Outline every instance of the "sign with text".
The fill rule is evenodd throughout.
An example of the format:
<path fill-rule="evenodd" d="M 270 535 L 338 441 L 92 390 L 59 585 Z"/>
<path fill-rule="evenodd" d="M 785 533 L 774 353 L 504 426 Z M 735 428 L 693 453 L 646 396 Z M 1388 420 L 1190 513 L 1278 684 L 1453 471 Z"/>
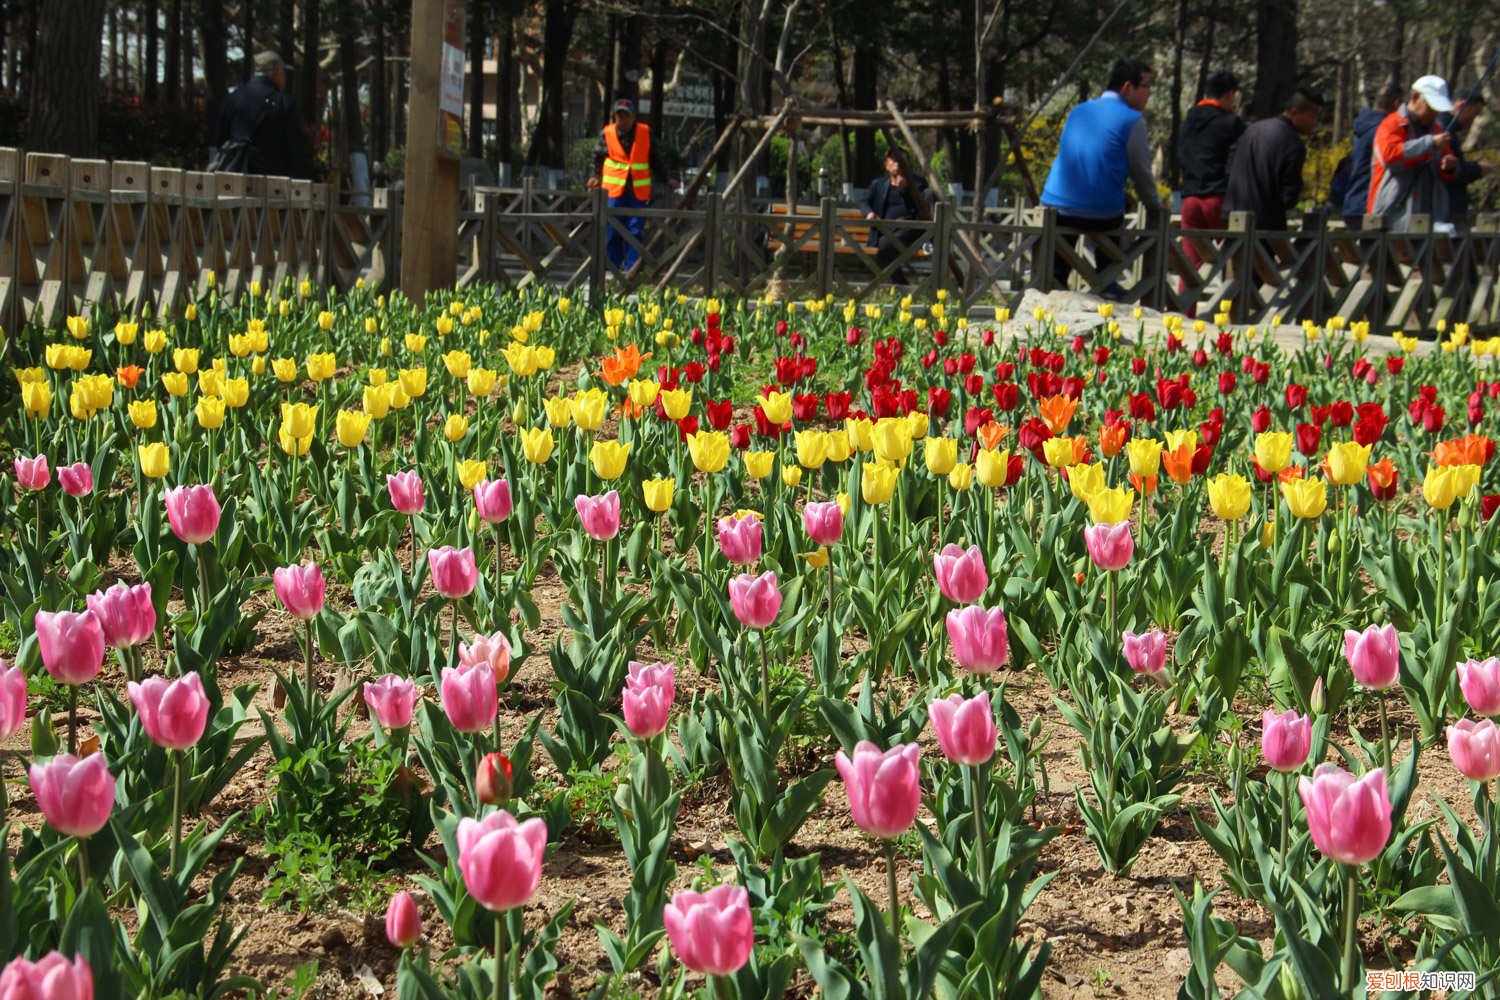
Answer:
<path fill-rule="evenodd" d="M 662 112 L 665 116 L 710 119 L 714 116 L 714 90 L 712 82 L 705 78 L 691 77 L 685 79 L 669 93 L 664 96 Z"/>
<path fill-rule="evenodd" d="M 462 154 L 463 143 L 463 98 L 466 55 L 463 46 L 463 12 L 460 0 L 444 0 L 444 34 L 441 54 L 439 84 L 438 144 L 440 152 L 456 157 Z"/>

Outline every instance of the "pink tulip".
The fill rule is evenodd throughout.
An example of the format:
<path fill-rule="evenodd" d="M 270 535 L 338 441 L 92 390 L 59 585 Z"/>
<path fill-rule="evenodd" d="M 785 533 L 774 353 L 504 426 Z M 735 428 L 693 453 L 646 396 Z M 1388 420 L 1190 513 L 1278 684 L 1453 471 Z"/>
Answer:
<path fill-rule="evenodd" d="M 497 684 L 503 683 L 508 675 L 511 659 L 511 647 L 505 634 L 498 630 L 488 635 L 476 635 L 471 643 L 459 645 L 459 663 L 465 666 L 473 666 L 479 664 L 488 664 L 494 672 Z"/>
<path fill-rule="evenodd" d="M 479 732 L 488 728 L 496 718 L 498 711 L 498 696 L 495 672 L 488 662 L 442 668 L 440 690 L 443 709 L 454 728 L 462 732 Z"/>
<path fill-rule="evenodd" d="M 783 601 L 774 571 L 766 571 L 758 576 L 739 574 L 729 581 L 728 589 L 733 612 L 742 625 L 754 629 L 764 629 L 774 621 Z"/>
<path fill-rule="evenodd" d="M 385 916 L 385 930 L 387 938 L 393 946 L 404 949 L 412 945 L 422 936 L 422 921 L 414 899 L 408 891 L 396 892 L 391 898 Z"/>
<path fill-rule="evenodd" d="M 412 680 L 393 674 L 387 674 L 363 685 L 363 697 L 378 725 L 387 730 L 399 730 L 407 728 L 411 723 L 416 695 L 416 687 Z"/>
<path fill-rule="evenodd" d="M 0 1000 L 93 1000 L 93 982 L 90 966 L 82 956 L 76 954 L 71 962 L 56 950 L 33 963 L 22 957 L 14 958 L 0 974 Z"/>
<path fill-rule="evenodd" d="M 1400 655 L 1399 636 L 1394 626 L 1389 624 L 1384 626 L 1371 625 L 1362 632 L 1345 630 L 1345 655 L 1357 681 L 1365 688 L 1376 690 L 1387 688 L 1397 683 L 1399 675 Z"/>
<path fill-rule="evenodd" d="M 196 744 L 205 729 L 210 703 L 204 692 L 200 676 L 195 672 L 190 672 L 171 682 L 160 676 L 149 677 L 143 683 L 127 682 L 127 691 L 148 736 L 154 743 L 166 749 L 185 750 Z"/>
<path fill-rule="evenodd" d="M 704 893 L 685 891 L 676 893 L 664 910 L 663 921 L 672 948 L 684 966 L 695 972 L 711 976 L 726 976 L 734 974 L 748 961 L 754 945 L 754 928 L 747 890 L 743 886 L 720 885 Z"/>
<path fill-rule="evenodd" d="M 466 817 L 460 821 L 457 831 L 459 854 L 458 866 L 468 891 L 481 905 L 493 911 L 505 911 L 523 905 L 531 899 L 539 885 L 547 838 L 546 824 L 539 818 L 532 818 L 520 823 L 506 810 L 498 810 L 479 820 Z"/>
<path fill-rule="evenodd" d="M 1279 714 L 1268 708 L 1263 714 L 1261 743 L 1262 753 L 1267 765 L 1276 771 L 1286 773 L 1298 770 L 1307 760 L 1311 743 L 1311 719 L 1290 709 Z"/>
<path fill-rule="evenodd" d="M 1388 793 L 1387 778 L 1383 769 L 1372 770 L 1359 779 L 1335 765 L 1325 763 L 1318 766 L 1311 777 L 1302 777 L 1299 782 L 1299 795 L 1306 809 L 1309 829 L 1316 846 L 1324 855 L 1344 864 L 1364 864 L 1380 855 L 1391 834 L 1391 804 Z"/>
<path fill-rule="evenodd" d="M 57 477 L 62 490 L 68 495 L 76 498 L 86 496 L 94 490 L 94 482 L 91 468 L 87 462 L 78 462 L 68 466 L 62 466 L 57 469 Z"/>
<path fill-rule="evenodd" d="M 1008 627 L 1002 608 L 986 609 L 977 605 L 970 605 L 959 609 L 950 610 L 945 618 L 954 658 L 962 669 L 975 673 L 991 673 L 1005 665 L 1008 655 Z"/>
<path fill-rule="evenodd" d="M 273 583 L 278 598 L 289 613 L 302 621 L 311 621 L 316 618 L 323 608 L 326 596 L 326 584 L 319 565 L 305 560 L 300 564 L 277 568 L 273 572 Z"/>
<path fill-rule="evenodd" d="M 25 723 L 27 703 L 27 692 L 26 679 L 20 667 L 7 664 L 4 660 L 0 658 L 0 743 L 8 739 L 20 730 Z"/>
<path fill-rule="evenodd" d="M 837 502 L 825 502 L 805 504 L 803 511 L 803 523 L 806 532 L 813 543 L 822 546 L 837 544 L 841 536 L 843 525 L 843 512 Z"/>
<path fill-rule="evenodd" d="M 575 507 L 584 531 L 592 539 L 604 541 L 614 538 L 620 530 L 620 504 L 619 495 L 616 490 L 611 490 L 603 494 L 595 496 L 581 495 L 575 497 Z"/>
<path fill-rule="evenodd" d="M 648 666 L 637 661 L 630 661 L 623 696 L 623 714 L 627 726 L 634 735 L 643 739 L 654 737 L 665 730 L 675 695 L 675 666 L 670 663 L 657 662 Z"/>
<path fill-rule="evenodd" d="M 759 559 L 762 551 L 762 526 L 759 519 L 754 516 L 720 518 L 717 522 L 717 540 L 722 552 L 731 563 L 738 565 L 751 565 Z"/>
<path fill-rule="evenodd" d="M 914 821 L 920 804 L 919 767 L 920 750 L 916 743 L 898 745 L 884 752 L 868 741 L 861 741 L 856 745 L 852 761 L 842 750 L 835 757 L 836 766 L 846 786 L 852 816 L 856 824 L 867 833 L 880 838 L 892 839 L 907 831 Z"/>
<path fill-rule="evenodd" d="M 1167 636 L 1159 629 L 1154 629 L 1140 635 L 1128 630 L 1122 633 L 1123 651 L 1129 665 L 1135 673 L 1148 674 L 1157 674 L 1165 668 L 1167 648 Z"/>
<path fill-rule="evenodd" d="M 388 491 L 393 505 L 398 512 L 407 515 L 415 515 L 423 510 L 425 503 L 422 478 L 415 470 L 387 475 Z"/>
<path fill-rule="evenodd" d="M 1463 696 L 1472 710 L 1480 716 L 1500 716 L 1500 657 L 1490 657 L 1482 661 L 1471 659 L 1457 666 Z"/>
<path fill-rule="evenodd" d="M 480 802 L 489 805 L 503 805 L 511 796 L 513 792 L 512 763 L 503 753 L 491 752 L 482 757 L 477 768 L 475 778 L 475 793 Z"/>
<path fill-rule="evenodd" d="M 1124 568 L 1133 557 L 1135 545 L 1128 521 L 1115 524 L 1102 523 L 1090 526 L 1084 531 L 1086 547 L 1092 560 L 1101 570 L 1114 571 Z"/>
<path fill-rule="evenodd" d="M 967 700 L 955 693 L 944 699 L 935 699 L 929 703 L 929 714 L 941 751 L 946 758 L 957 764 L 975 766 L 984 764 L 993 757 L 996 749 L 997 730 L 987 691 L 975 697 Z"/>
<path fill-rule="evenodd" d="M 503 522 L 511 515 L 513 508 L 510 484 L 507 480 L 492 480 L 485 479 L 476 484 L 473 489 L 474 502 L 479 517 L 485 522 L 493 525 Z"/>
<path fill-rule="evenodd" d="M 66 754 L 57 755 L 45 764 L 33 763 L 29 770 L 29 778 L 39 806 L 47 823 L 62 834 L 80 838 L 91 836 L 105 825 L 113 808 L 115 792 L 115 778 L 109 773 L 102 753 L 97 753 L 82 759 Z"/>
<path fill-rule="evenodd" d="M 51 478 L 47 456 L 42 453 L 30 459 L 19 455 L 12 461 L 17 482 L 24 489 L 35 491 L 43 490 L 49 483 Z"/>
<path fill-rule="evenodd" d="M 187 544 L 201 545 L 213 537 L 219 524 L 221 513 L 220 505 L 211 486 L 200 484 L 189 486 L 178 486 L 166 491 L 164 499 L 171 529 L 177 537 Z"/>
<path fill-rule="evenodd" d="M 980 599 L 988 585 L 989 579 L 984 556 L 976 544 L 966 550 L 950 543 L 934 555 L 934 570 L 939 589 L 945 598 L 960 605 L 972 604 Z"/>
<path fill-rule="evenodd" d="M 145 641 L 153 635 L 157 620 L 153 602 L 151 585 L 146 583 L 130 586 L 118 581 L 108 588 L 88 595 L 85 599 L 88 610 L 99 623 L 108 646 L 118 649 L 126 649 Z"/>
<path fill-rule="evenodd" d="M 91 612 L 37 612 L 34 619 L 44 668 L 54 679 L 68 685 L 80 685 L 93 679 L 102 668 L 105 644 L 105 636 L 99 622 Z"/>
<path fill-rule="evenodd" d="M 478 573 L 473 548 L 456 549 L 450 545 L 428 550 L 428 562 L 434 589 L 443 596 L 452 599 L 460 599 L 472 593 L 477 583 Z"/>
<path fill-rule="evenodd" d="M 1487 782 L 1500 777 L 1500 728 L 1494 721 L 1487 719 L 1478 722 L 1468 719 L 1462 719 L 1447 728 L 1449 752 L 1458 771 L 1473 781 Z"/>

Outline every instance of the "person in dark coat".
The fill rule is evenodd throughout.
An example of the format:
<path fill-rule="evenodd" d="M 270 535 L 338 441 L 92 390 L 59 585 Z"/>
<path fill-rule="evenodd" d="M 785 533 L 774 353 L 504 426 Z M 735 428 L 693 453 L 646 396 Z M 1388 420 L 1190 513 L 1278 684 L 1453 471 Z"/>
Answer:
<path fill-rule="evenodd" d="M 1348 228 L 1355 229 L 1362 228 L 1369 189 L 1375 132 L 1379 125 L 1401 102 L 1405 95 L 1399 87 L 1387 86 L 1375 96 L 1372 107 L 1360 110 L 1353 124 L 1353 142 L 1349 156 L 1348 169 L 1341 205 L 1341 213 Z"/>
<path fill-rule="evenodd" d="M 882 219 L 898 220 L 931 218 L 930 194 L 926 182 L 912 173 L 909 158 L 904 149 L 892 145 L 888 150 L 884 162 L 886 173 L 869 184 L 862 206 L 867 220 Z M 924 229 L 904 229 L 891 233 L 883 233 L 872 227 L 867 243 L 877 249 L 877 261 L 882 268 L 899 258 L 904 249 L 923 238 Z M 898 284 L 908 283 L 903 269 L 898 267 L 891 275 L 892 282 Z"/>
<path fill-rule="evenodd" d="M 1185 116 L 1178 133 L 1178 157 L 1182 173 L 1181 227 L 1186 230 L 1219 230 L 1224 228 L 1223 202 L 1228 183 L 1228 163 L 1232 148 L 1246 129 L 1245 122 L 1236 114 L 1239 86 L 1238 76 L 1227 70 L 1220 70 L 1209 76 L 1204 89 L 1204 97 Z M 1204 263 L 1193 242 L 1184 241 L 1184 255 L 1195 270 Z M 1195 316 L 1195 306 L 1189 305 L 1188 316 Z M 1186 284 L 1180 281 L 1179 290 Z"/>
<path fill-rule="evenodd" d="M 1448 217 L 1436 221 L 1447 221 L 1462 231 L 1468 227 L 1469 203 L 1468 187 L 1482 177 L 1493 173 L 1496 168 L 1494 164 L 1469 160 L 1465 157 L 1462 149 L 1474 120 L 1484 108 L 1486 101 L 1481 94 L 1461 101 L 1451 115 L 1439 115 L 1439 123 L 1453 135 L 1451 151 L 1458 162 L 1456 177 L 1445 185 L 1448 191 Z"/>
<path fill-rule="evenodd" d="M 1303 138 L 1316 127 L 1323 102 L 1322 97 L 1305 87 L 1299 87 L 1293 94 L 1285 111 L 1280 115 L 1251 124 L 1236 145 L 1230 161 L 1228 183 L 1224 206 L 1226 212 L 1241 211 L 1253 212 L 1255 228 L 1268 231 L 1287 230 L 1287 212 L 1296 205 L 1302 194 L 1302 168 L 1307 154 Z"/>
<path fill-rule="evenodd" d="M 249 174 L 283 176 L 299 179 L 313 179 L 314 165 L 310 143 L 302 125 L 296 101 L 286 90 L 286 67 L 276 52 L 260 52 L 254 59 L 256 75 L 229 95 L 221 105 L 211 131 L 211 142 L 216 149 L 229 142 L 249 143 L 243 172 Z"/>

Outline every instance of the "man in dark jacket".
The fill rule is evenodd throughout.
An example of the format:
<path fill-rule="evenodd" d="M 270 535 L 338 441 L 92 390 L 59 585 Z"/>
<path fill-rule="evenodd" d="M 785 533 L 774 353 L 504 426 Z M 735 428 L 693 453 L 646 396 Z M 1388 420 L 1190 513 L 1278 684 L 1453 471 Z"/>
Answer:
<path fill-rule="evenodd" d="M 285 65 L 275 52 L 261 52 L 255 58 L 256 76 L 228 96 L 221 106 L 212 129 L 211 142 L 216 149 L 222 150 L 226 143 L 246 144 L 245 155 L 235 170 L 242 173 L 313 179 L 313 160 L 310 144 L 302 126 L 296 102 L 286 91 Z"/>
<path fill-rule="evenodd" d="M 898 220 L 931 218 L 930 196 L 927 184 L 920 177 L 914 176 L 905 150 L 895 145 L 888 149 L 884 162 L 886 173 L 870 183 L 862 203 L 866 220 L 883 219 Z M 876 247 L 877 262 L 883 268 L 899 258 L 904 249 L 922 238 L 925 231 L 921 229 L 904 229 L 893 233 L 882 233 L 872 226 L 867 245 Z M 898 267 L 892 272 L 891 281 L 897 284 L 907 284 L 904 269 Z"/>
<path fill-rule="evenodd" d="M 1299 87 L 1293 94 L 1285 111 L 1280 115 L 1251 124 L 1236 145 L 1230 161 L 1228 183 L 1224 206 L 1225 212 L 1242 211 L 1253 212 L 1256 229 L 1281 232 L 1287 228 L 1287 213 L 1300 199 L 1302 191 L 1302 170 L 1306 153 L 1303 137 L 1316 127 L 1323 102 L 1322 97 L 1305 87 Z"/>
<path fill-rule="evenodd" d="M 1468 160 L 1464 155 L 1463 148 L 1473 122 L 1485 106 L 1485 99 L 1481 94 L 1461 101 L 1450 115 L 1439 115 L 1438 122 L 1453 135 L 1451 151 L 1458 163 L 1456 175 L 1453 180 L 1445 182 L 1448 192 L 1448 217 L 1436 221 L 1447 221 L 1462 231 L 1468 228 L 1469 200 L 1468 187 L 1482 177 L 1495 172 L 1495 164 Z"/>
<path fill-rule="evenodd" d="M 1178 157 L 1182 172 L 1182 192 L 1181 227 L 1186 230 L 1218 230 L 1224 228 L 1223 203 L 1228 183 L 1228 162 L 1232 148 L 1247 127 L 1235 112 L 1239 93 L 1238 77 L 1226 69 L 1212 74 L 1206 82 L 1203 99 L 1185 116 L 1178 133 Z M 1183 249 L 1188 261 L 1196 269 L 1202 265 L 1201 256 L 1192 242 L 1185 242 Z"/>
<path fill-rule="evenodd" d="M 1347 227 L 1353 229 L 1362 228 L 1369 188 L 1375 132 L 1382 120 L 1395 110 L 1405 95 L 1399 87 L 1387 86 L 1375 96 L 1372 107 L 1361 110 L 1353 123 L 1353 142 L 1349 159 L 1347 182 L 1342 203 L 1342 214 Z"/>

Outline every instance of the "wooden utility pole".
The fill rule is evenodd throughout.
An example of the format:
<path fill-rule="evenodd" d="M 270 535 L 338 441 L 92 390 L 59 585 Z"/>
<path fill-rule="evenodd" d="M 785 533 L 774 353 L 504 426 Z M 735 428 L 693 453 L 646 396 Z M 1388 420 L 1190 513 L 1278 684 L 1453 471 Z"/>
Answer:
<path fill-rule="evenodd" d="M 463 75 L 464 67 L 463 14 L 461 0 L 412 0 L 410 71 L 401 264 L 401 288 L 412 301 L 420 303 L 429 291 L 452 287 L 456 282 L 459 158 L 462 148 Z"/>

